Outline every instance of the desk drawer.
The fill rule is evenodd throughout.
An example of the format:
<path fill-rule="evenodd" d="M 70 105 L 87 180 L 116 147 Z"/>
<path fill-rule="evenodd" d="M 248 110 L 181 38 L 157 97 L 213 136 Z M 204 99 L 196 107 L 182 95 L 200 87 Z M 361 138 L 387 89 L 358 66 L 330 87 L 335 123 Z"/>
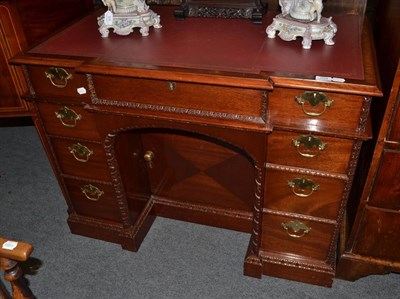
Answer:
<path fill-rule="evenodd" d="M 268 136 L 268 152 L 267 161 L 271 163 L 306 168 L 310 168 L 325 171 L 346 174 L 351 156 L 353 144 L 353 140 L 335 138 L 310 134 L 304 134 L 275 130 Z"/>
<path fill-rule="evenodd" d="M 269 115 L 271 124 L 274 125 L 288 127 L 298 127 L 313 131 L 323 130 L 328 131 L 335 131 L 356 132 L 360 125 L 363 121 L 365 126 L 366 117 L 361 117 L 364 97 L 360 96 L 326 92 L 322 93 L 308 91 L 305 95 L 306 90 L 277 88 L 269 93 Z"/>
<path fill-rule="evenodd" d="M 264 208 L 307 215 L 335 220 L 336 219 L 341 200 L 345 182 L 343 180 L 310 175 L 277 170 L 268 168 L 266 176 L 265 193 Z"/>
<path fill-rule="evenodd" d="M 100 102 L 109 101 L 109 105 L 114 105 L 122 107 L 130 107 L 138 109 L 153 110 L 164 112 L 170 112 L 220 118 L 240 119 L 247 116 L 258 118 L 265 113 L 265 102 L 264 91 L 255 89 L 208 85 L 146 79 L 115 77 L 111 76 L 93 75 L 93 84 L 95 91 L 95 96 Z"/>
<path fill-rule="evenodd" d="M 335 226 L 331 224 L 302 219 L 298 219 L 274 214 L 264 213 L 263 218 L 261 245 L 260 251 L 268 253 L 269 252 L 293 258 L 299 258 L 304 257 L 308 259 L 315 259 L 321 261 L 326 261 L 329 254 L 330 246 L 334 231 Z"/>
<path fill-rule="evenodd" d="M 53 138 L 51 141 L 62 173 L 70 175 L 107 181 L 112 180 L 107 166 L 106 158 L 102 144 L 78 141 L 74 140 Z"/>
<path fill-rule="evenodd" d="M 68 105 L 44 103 L 36 103 L 47 134 L 68 137 L 72 137 L 84 139 L 97 140 L 99 139 L 99 135 L 97 132 L 96 125 L 93 114 L 86 112 L 81 106 L 75 105 Z"/>
<path fill-rule="evenodd" d="M 121 222 L 118 205 L 116 199 L 115 199 L 112 185 L 104 184 L 96 182 L 96 183 L 79 180 L 69 179 L 65 179 L 65 183 L 67 187 L 74 210 L 79 214 L 99 218 Z"/>
<path fill-rule="evenodd" d="M 29 78 L 37 97 L 40 98 L 41 96 L 50 97 L 68 98 L 69 101 L 73 100 L 79 102 L 87 101 L 90 97 L 89 90 L 87 86 L 87 80 L 85 74 L 78 74 L 74 73 L 73 69 L 38 66 L 27 66 Z M 84 88 L 85 94 L 79 94 L 78 89 L 83 91 L 82 88 Z"/>

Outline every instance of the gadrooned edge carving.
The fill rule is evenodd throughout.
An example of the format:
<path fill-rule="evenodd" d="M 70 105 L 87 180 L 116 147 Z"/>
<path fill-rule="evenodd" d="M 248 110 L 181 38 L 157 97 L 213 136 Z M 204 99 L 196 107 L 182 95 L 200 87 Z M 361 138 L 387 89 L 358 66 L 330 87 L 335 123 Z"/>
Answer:
<path fill-rule="evenodd" d="M 244 115 L 210 111 L 204 110 L 186 108 L 182 108 L 170 106 L 164 106 L 152 104 L 148 104 L 133 102 L 129 102 L 121 100 L 105 99 L 99 99 L 97 96 L 94 85 L 92 75 L 86 74 L 89 90 L 90 91 L 92 104 L 123 108 L 146 110 L 156 112 L 165 112 L 169 113 L 189 115 L 193 116 L 220 119 L 232 120 L 245 122 L 252 123 L 260 123 L 260 119 L 264 121 L 263 117 L 259 117 Z"/>

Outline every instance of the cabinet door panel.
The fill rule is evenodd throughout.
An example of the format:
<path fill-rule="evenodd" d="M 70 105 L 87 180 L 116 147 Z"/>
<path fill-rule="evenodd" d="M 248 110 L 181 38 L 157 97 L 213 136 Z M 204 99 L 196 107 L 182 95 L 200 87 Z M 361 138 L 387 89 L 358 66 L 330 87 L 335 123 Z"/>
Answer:
<path fill-rule="evenodd" d="M 235 209 L 245 211 L 251 211 L 254 203 L 254 167 L 244 155 L 236 150 L 231 146 L 220 141 L 204 136 L 179 132 L 170 132 L 143 133 L 142 137 L 144 154 L 152 152 L 154 156 L 152 161 L 147 161 L 147 167 L 150 179 L 152 194 L 178 202 L 223 208 Z"/>
<path fill-rule="evenodd" d="M 18 18 L 14 6 L 6 3 L 0 3 L 0 70 L 1 74 L 0 79 L 0 116 L 4 116 L 27 115 L 29 110 L 27 104 L 21 100 L 19 95 L 26 90 L 26 86 L 21 68 L 8 65 L 8 60 L 14 55 L 21 51 L 25 46 L 24 36 L 20 27 Z"/>
<path fill-rule="evenodd" d="M 386 260 L 399 261 L 400 259 L 400 232 L 399 228 L 400 224 L 400 216 L 399 212 L 382 211 L 382 210 L 372 208 L 368 208 L 363 216 L 357 241 L 352 253 L 377 258 L 381 258 Z"/>
<path fill-rule="evenodd" d="M 389 209 L 398 210 L 400 209 L 400 187 L 398 183 L 400 180 L 400 152 L 392 150 L 384 150 L 383 155 L 381 159 L 379 170 L 376 179 L 370 198 L 370 203 L 375 206 Z"/>
<path fill-rule="evenodd" d="M 400 109 L 398 105 L 394 115 L 393 122 L 392 126 L 391 126 L 388 138 L 390 141 L 399 142 L 400 142 Z M 396 102 L 399 103 L 400 103 L 400 93 L 398 90 L 397 94 L 397 98 Z"/>

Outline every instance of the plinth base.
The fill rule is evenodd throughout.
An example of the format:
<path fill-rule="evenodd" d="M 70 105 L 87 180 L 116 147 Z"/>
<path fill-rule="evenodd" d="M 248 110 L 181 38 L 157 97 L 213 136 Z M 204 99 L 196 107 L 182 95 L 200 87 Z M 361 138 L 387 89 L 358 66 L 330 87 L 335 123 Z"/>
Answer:
<path fill-rule="evenodd" d="M 334 45 L 333 37 L 334 37 L 337 31 L 337 27 L 335 23 L 334 24 L 330 18 L 321 17 L 320 22 L 315 21 L 309 22 L 302 22 L 280 14 L 273 19 L 273 23 L 267 27 L 266 32 L 269 38 L 275 38 L 276 32 L 279 31 L 278 35 L 282 40 L 289 41 L 295 40 L 298 36 L 303 38 L 302 45 L 304 49 L 310 49 L 312 44 L 312 40 L 324 40 L 326 45 Z"/>
<path fill-rule="evenodd" d="M 109 29 L 113 29 L 113 32 L 119 35 L 128 35 L 132 32 L 134 28 L 140 28 L 140 32 L 142 36 L 147 36 L 149 33 L 149 29 L 152 25 L 155 28 L 161 28 L 160 20 L 160 16 L 149 9 L 145 12 L 140 13 L 140 12 L 131 13 L 123 14 L 114 14 L 111 22 L 105 22 L 105 14 L 99 17 L 98 20 L 99 30 L 103 38 L 109 37 Z"/>

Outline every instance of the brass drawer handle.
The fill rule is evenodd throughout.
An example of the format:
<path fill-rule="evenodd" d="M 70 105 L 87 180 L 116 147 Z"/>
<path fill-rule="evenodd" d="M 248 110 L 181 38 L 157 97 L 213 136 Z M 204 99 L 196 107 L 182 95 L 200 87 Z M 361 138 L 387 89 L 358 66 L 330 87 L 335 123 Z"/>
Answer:
<path fill-rule="evenodd" d="M 309 158 L 312 158 L 316 156 L 327 147 L 327 144 L 323 142 L 318 138 L 311 135 L 306 135 L 308 136 L 301 136 L 296 140 L 292 140 L 292 144 L 296 147 L 297 151 L 301 156 Z M 303 152 L 302 149 L 306 149 Z"/>
<path fill-rule="evenodd" d="M 94 152 L 87 147 L 79 143 L 76 143 L 69 147 L 68 146 L 69 151 L 74 157 L 77 161 L 82 162 L 88 162 L 90 156 L 93 155 Z"/>
<path fill-rule="evenodd" d="M 295 220 L 294 221 L 290 221 L 286 223 L 281 223 L 282 226 L 286 231 L 289 236 L 295 238 L 300 238 L 304 236 L 310 232 L 311 230 L 311 228 L 306 226 L 306 225 L 299 221 Z"/>
<path fill-rule="evenodd" d="M 78 114 L 73 110 L 67 107 L 65 107 L 60 109 L 55 113 L 56 116 L 64 126 L 69 127 L 71 128 L 76 126 L 78 121 L 82 119 L 82 115 Z"/>
<path fill-rule="evenodd" d="M 295 100 L 298 104 L 302 105 L 302 109 L 305 114 L 309 116 L 319 116 L 325 113 L 326 109 L 332 106 L 334 101 L 333 100 L 329 100 L 325 94 L 320 92 L 308 91 L 310 92 L 304 92 L 300 97 L 296 96 Z M 310 112 L 305 110 L 305 103 L 307 102 L 313 107 L 315 107 L 321 103 L 322 103 L 323 107 L 321 111 L 319 112 Z"/>
<path fill-rule="evenodd" d="M 101 198 L 100 197 L 105 193 L 102 191 L 98 188 L 90 184 L 89 184 L 81 187 L 81 190 L 83 194 L 84 194 L 86 198 L 92 201 L 97 201 Z"/>
<path fill-rule="evenodd" d="M 69 74 L 65 69 L 61 68 L 54 67 L 50 67 L 45 73 L 47 79 L 48 78 L 49 79 L 52 85 L 58 88 L 64 88 L 68 85 L 68 80 L 72 80 L 73 78 L 72 74 Z"/>
<path fill-rule="evenodd" d="M 155 158 L 154 152 L 150 151 L 146 151 L 146 153 L 144 155 L 144 159 L 146 162 L 149 168 L 153 168 L 153 162 L 154 156 Z"/>
<path fill-rule="evenodd" d="M 310 196 L 319 189 L 319 185 L 315 184 L 313 181 L 306 178 L 296 178 L 288 182 L 288 186 L 293 189 L 292 190 L 292 191 L 296 196 L 301 197 L 308 197 Z"/>
<path fill-rule="evenodd" d="M 168 88 L 170 91 L 174 91 L 175 90 L 177 85 L 176 82 L 170 81 L 167 82 Z"/>

